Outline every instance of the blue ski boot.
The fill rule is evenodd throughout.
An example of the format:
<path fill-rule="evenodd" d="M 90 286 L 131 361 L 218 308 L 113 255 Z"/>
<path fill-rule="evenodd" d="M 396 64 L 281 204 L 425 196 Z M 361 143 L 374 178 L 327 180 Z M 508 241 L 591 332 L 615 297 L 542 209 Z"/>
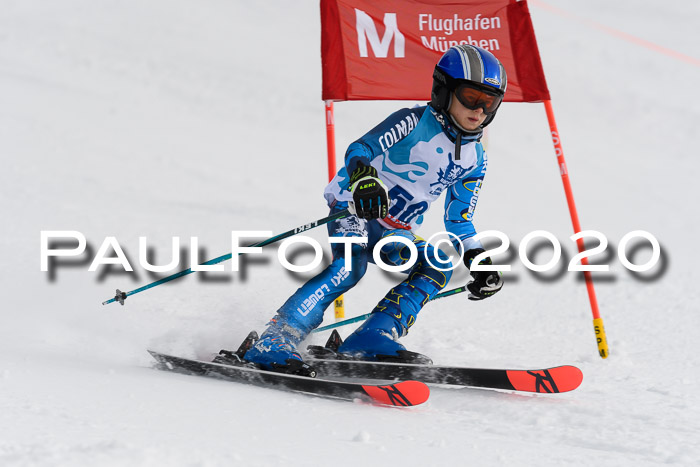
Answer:
<path fill-rule="evenodd" d="M 414 352 L 409 351 L 397 340 L 404 332 L 401 322 L 387 313 L 374 311 L 364 324 L 339 345 L 336 352 L 343 357 L 361 360 L 401 363 L 432 364 L 432 360 L 427 356 Z"/>
<path fill-rule="evenodd" d="M 430 248 L 428 243 L 411 233 L 404 231 L 393 230 L 385 232 L 383 236 L 402 236 L 414 241 L 419 253 L 419 259 L 410 271 L 407 279 L 390 290 L 374 309 L 367 321 L 348 337 L 346 341 L 338 346 L 337 351 L 342 357 L 373 361 L 379 361 L 403 363 L 432 363 L 429 357 L 413 352 L 408 352 L 398 339 L 407 334 L 408 330 L 415 322 L 420 311 L 449 281 L 452 272 L 438 270 L 431 265 L 437 260 L 443 264 L 449 263 L 448 258 L 438 249 Z M 405 263 L 410 254 L 406 254 L 406 247 L 389 247 L 390 243 L 380 250 L 380 255 L 385 263 L 400 265 Z"/>
<path fill-rule="evenodd" d="M 296 330 L 285 324 L 280 326 L 273 317 L 270 325 L 262 334 L 258 340 L 252 342 L 243 355 L 243 360 L 254 364 L 261 369 L 284 373 L 315 377 L 316 373 L 311 366 L 303 362 L 301 355 L 296 350 L 296 346 L 301 340 Z"/>

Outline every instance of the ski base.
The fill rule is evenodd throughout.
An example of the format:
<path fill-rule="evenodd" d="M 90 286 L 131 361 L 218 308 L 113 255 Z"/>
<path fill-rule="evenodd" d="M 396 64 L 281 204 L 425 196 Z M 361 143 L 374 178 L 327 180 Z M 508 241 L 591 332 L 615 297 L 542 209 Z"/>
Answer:
<path fill-rule="evenodd" d="M 272 388 L 350 401 L 361 400 L 376 404 L 401 407 L 420 405 L 428 400 L 430 392 L 429 388 L 423 383 L 418 381 L 404 381 L 383 385 L 365 384 L 327 380 L 263 370 L 246 366 L 234 366 L 188 359 L 147 350 L 158 363 L 158 369 L 193 375 L 205 376 L 262 387 Z"/>

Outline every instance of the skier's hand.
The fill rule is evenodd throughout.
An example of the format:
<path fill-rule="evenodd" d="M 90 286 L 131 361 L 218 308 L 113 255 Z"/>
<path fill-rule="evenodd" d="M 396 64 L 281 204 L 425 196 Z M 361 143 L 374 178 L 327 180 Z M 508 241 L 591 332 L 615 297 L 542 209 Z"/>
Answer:
<path fill-rule="evenodd" d="M 350 212 L 361 218 L 369 220 L 386 217 L 388 213 L 389 201 L 388 191 L 386 187 L 377 176 L 377 170 L 373 167 L 359 163 L 358 167 L 352 173 L 350 179 L 350 190 L 353 195 L 353 199 L 349 204 Z"/>
<path fill-rule="evenodd" d="M 474 259 L 477 255 L 485 251 L 484 249 L 479 248 L 467 250 L 464 256 L 464 264 L 470 269 L 470 273 L 473 278 L 471 282 L 466 285 L 469 292 L 468 298 L 471 300 L 482 300 L 491 296 L 501 290 L 503 285 L 503 281 L 501 273 L 497 271 L 471 271 L 471 266 Z M 479 262 L 479 265 L 493 265 L 492 261 L 490 257 L 486 257 Z"/>

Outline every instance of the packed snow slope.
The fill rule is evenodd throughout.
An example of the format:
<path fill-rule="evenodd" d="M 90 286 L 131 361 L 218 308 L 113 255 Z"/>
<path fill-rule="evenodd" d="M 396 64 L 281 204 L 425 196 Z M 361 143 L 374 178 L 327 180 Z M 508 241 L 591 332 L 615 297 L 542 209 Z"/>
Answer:
<path fill-rule="evenodd" d="M 504 104 L 488 133 L 489 169 L 475 219 L 478 230 L 502 230 L 512 241 L 511 253 L 498 258 L 513 265 L 501 294 L 478 304 L 458 295 L 428 305 L 404 342 L 409 348 L 430 355 L 436 362 L 469 366 L 529 368 L 573 363 L 584 371 L 584 384 L 575 392 L 550 397 L 434 386 L 429 404 L 397 411 L 154 371 L 147 347 L 202 359 L 239 344 L 250 329 L 262 330 L 265 322 L 305 278 L 288 273 L 278 264 L 275 247 L 246 263 L 245 274 L 219 273 L 200 274 L 130 297 L 125 306 L 100 304 L 117 289 L 130 290 L 155 279 L 139 265 L 139 236 L 146 236 L 156 263 L 167 264 L 174 235 L 189 252 L 189 237 L 198 236 L 202 260 L 229 252 L 231 230 L 269 230 L 278 233 L 327 215 L 321 194 L 326 180 L 318 2 L 237 2 L 214 0 L 90 1 L 3 0 L 0 21 L 0 199 L 2 222 L 0 354 L 0 466 L 88 465 L 434 465 L 697 465 L 700 460 L 700 421 L 697 264 L 700 97 L 699 3 L 695 2 L 546 0 L 530 7 L 583 227 L 605 233 L 610 245 L 598 261 L 612 265 L 610 273 L 594 275 L 611 351 L 608 360 L 598 358 L 585 288 L 575 273 L 562 271 L 574 253 L 571 226 L 542 104 Z M 416 102 L 348 102 L 335 105 L 339 161 L 347 145 L 394 110 Z M 517 245 L 532 230 L 551 231 L 564 246 L 563 267 L 542 275 L 530 272 L 518 258 Z M 624 234 L 639 229 L 652 233 L 662 245 L 662 262 L 648 273 L 632 274 L 620 264 L 616 249 Z M 40 271 L 40 231 L 74 230 L 86 235 L 90 255 L 59 260 L 50 273 Z M 369 312 L 396 279 L 373 270 L 346 298 L 348 317 Z M 105 237 L 115 237 L 135 267 L 133 274 L 106 267 L 87 271 Z M 420 231 L 426 237 L 443 229 L 439 202 Z M 635 263 L 645 263 L 652 251 L 644 243 L 628 250 Z M 535 263 L 546 263 L 552 252 L 546 246 L 530 253 Z M 463 286 L 468 274 L 460 267 L 449 287 Z M 311 235 L 325 242 L 323 228 Z"/>

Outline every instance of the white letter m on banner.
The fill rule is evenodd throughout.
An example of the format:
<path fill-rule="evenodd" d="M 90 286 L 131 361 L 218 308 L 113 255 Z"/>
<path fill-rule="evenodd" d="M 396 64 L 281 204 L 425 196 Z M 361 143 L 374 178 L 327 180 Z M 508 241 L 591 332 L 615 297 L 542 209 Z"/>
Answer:
<path fill-rule="evenodd" d="M 405 37 L 399 30 L 397 24 L 396 13 L 385 13 L 384 18 L 385 33 L 380 42 L 375 24 L 371 17 L 363 11 L 355 9 L 356 15 L 356 27 L 358 38 L 358 42 L 360 57 L 368 57 L 367 40 L 369 41 L 375 57 L 380 58 L 386 58 L 388 53 L 389 46 L 393 37 L 394 41 L 394 56 L 397 58 L 405 58 Z"/>

